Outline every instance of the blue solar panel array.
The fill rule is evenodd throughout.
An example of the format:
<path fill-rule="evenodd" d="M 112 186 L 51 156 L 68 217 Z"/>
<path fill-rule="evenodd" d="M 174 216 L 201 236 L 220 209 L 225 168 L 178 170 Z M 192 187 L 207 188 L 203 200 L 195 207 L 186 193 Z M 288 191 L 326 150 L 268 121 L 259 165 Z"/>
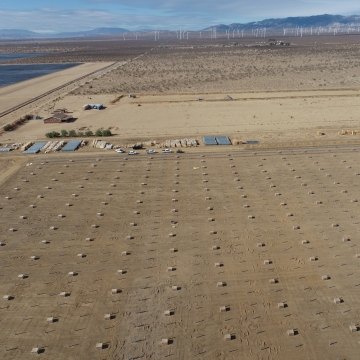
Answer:
<path fill-rule="evenodd" d="M 70 140 L 62 149 L 62 151 L 73 151 L 77 150 L 80 146 L 81 145 L 81 141 L 77 140 Z"/>
<path fill-rule="evenodd" d="M 204 144 L 207 145 L 231 145 L 231 141 L 230 141 L 229 137 L 225 136 L 204 136 L 203 139 Z"/>
<path fill-rule="evenodd" d="M 204 144 L 207 145 L 217 145 L 217 142 L 215 137 L 213 136 L 204 136 L 203 139 Z"/>
<path fill-rule="evenodd" d="M 216 136 L 216 140 L 219 146 L 220 145 L 231 145 L 231 143 L 228 137 L 226 136 Z"/>
<path fill-rule="evenodd" d="M 37 154 L 46 144 L 46 142 L 37 142 L 31 146 L 31 147 L 24 152 L 27 154 Z"/>

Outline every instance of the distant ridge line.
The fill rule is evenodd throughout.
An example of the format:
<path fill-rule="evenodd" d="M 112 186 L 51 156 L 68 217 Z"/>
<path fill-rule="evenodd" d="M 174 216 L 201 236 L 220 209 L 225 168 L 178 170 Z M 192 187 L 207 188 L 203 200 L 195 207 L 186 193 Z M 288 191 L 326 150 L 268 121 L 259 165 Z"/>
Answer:
<path fill-rule="evenodd" d="M 242 31 L 246 32 L 267 29 L 269 32 L 282 31 L 286 29 L 304 29 L 319 28 L 345 29 L 348 27 L 356 28 L 358 33 L 360 33 L 360 15 L 352 15 L 348 16 L 324 14 L 322 15 L 265 19 L 260 21 L 244 23 L 220 24 L 206 27 L 200 30 L 182 29 L 183 30 L 176 29 L 170 30 L 146 29 L 134 31 L 119 27 L 101 27 L 85 31 L 63 32 L 50 34 L 48 33 L 40 33 L 23 29 L 0 29 L 0 40 L 53 39 L 77 38 L 118 37 L 123 37 L 125 41 L 126 35 L 157 33 L 179 33 L 178 38 L 184 40 L 185 34 L 189 32 L 214 31 L 226 33 L 237 31 L 238 32 Z"/>

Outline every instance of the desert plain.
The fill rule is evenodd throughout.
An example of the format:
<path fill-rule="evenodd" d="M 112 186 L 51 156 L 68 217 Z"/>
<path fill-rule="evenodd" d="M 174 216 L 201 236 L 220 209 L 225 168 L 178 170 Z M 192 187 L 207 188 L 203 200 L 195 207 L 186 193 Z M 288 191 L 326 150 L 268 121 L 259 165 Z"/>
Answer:
<path fill-rule="evenodd" d="M 0 143 L 41 140 L 49 130 L 109 128 L 115 135 L 107 140 L 126 147 L 132 143 L 189 137 L 199 138 L 200 146 L 177 153 L 147 155 L 143 150 L 135 156 L 84 147 L 75 153 L 40 154 L 28 157 L 18 151 L 0 155 L 0 264 L 0 351 L 2 359 L 253 359 L 358 359 L 360 340 L 359 260 L 360 142 L 358 37 L 333 37 L 293 38 L 289 48 L 274 48 L 249 40 L 186 43 L 176 41 L 159 44 L 109 43 L 110 50 L 102 56 L 93 47 L 107 45 L 65 43 L 51 44 L 52 51 L 42 61 L 86 58 L 86 63 L 75 68 L 1 89 L 1 112 L 15 108 L 0 118 L 1 126 L 28 112 L 44 117 L 55 109 L 66 108 L 78 119 L 74 123 L 44 125 L 40 120 L 32 120 L 13 132 L 2 132 Z M 228 135 L 234 141 L 232 146 L 203 146 L 202 135 Z M 102 102 L 107 108 L 101 111 L 83 111 L 82 106 L 89 102 Z M 52 80 L 60 88 L 50 93 Z M 32 96 L 44 93 L 43 97 L 31 101 Z M 245 144 L 248 139 L 257 140 L 258 144 Z M 30 352 L 37 347 L 40 354 Z M 92 75 L 86 75 L 86 65 Z M 6 99 L 16 99 L 11 105 Z"/>

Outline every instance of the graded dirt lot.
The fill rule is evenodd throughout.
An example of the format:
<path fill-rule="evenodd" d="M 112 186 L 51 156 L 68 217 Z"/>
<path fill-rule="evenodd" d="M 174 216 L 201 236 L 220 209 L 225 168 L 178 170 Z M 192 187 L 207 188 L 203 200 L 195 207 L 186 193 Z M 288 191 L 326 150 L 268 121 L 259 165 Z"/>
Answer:
<path fill-rule="evenodd" d="M 44 125 L 41 120 L 32 120 L 15 131 L 2 133 L 0 143 L 20 142 L 43 139 L 48 131 L 110 128 L 115 135 L 107 140 L 115 144 L 128 144 L 140 141 L 223 134 L 234 140 L 259 140 L 260 144 L 187 148 L 183 154 L 163 154 L 130 156 L 86 147 L 73 154 L 56 153 L 26 156 L 17 151 L 0 155 L 0 359 L 19 360 L 37 357 L 50 360 L 129 359 L 318 360 L 358 360 L 360 347 L 359 240 L 360 169 L 359 70 L 357 37 L 322 38 L 318 45 L 316 38 L 299 39 L 300 45 L 273 49 L 244 42 L 237 46 L 220 42 L 198 44 L 164 43 L 155 49 L 115 45 L 103 57 L 121 62 L 121 52 L 135 55 L 108 74 L 63 90 L 53 96 L 24 107 L 22 111 L 46 117 L 55 109 L 66 108 L 78 119 L 73 123 Z M 73 49 L 73 55 L 91 59 L 97 51 L 81 44 Z M 103 102 L 107 109 L 100 111 L 82 111 L 83 104 Z M 19 117 L 17 112 L 2 118 L 7 121 Z M 30 354 L 33 347 L 40 347 L 41 355 Z M 61 47 L 54 59 L 70 45 L 55 45 Z"/>
<path fill-rule="evenodd" d="M 360 100 L 360 90 L 321 90 L 317 91 L 308 91 L 241 93 L 230 93 L 232 100 L 228 100 L 226 94 L 168 95 L 158 96 L 145 95 L 139 96 L 135 99 L 124 98 L 114 104 L 110 104 L 116 95 L 77 96 L 68 95 L 55 102 L 44 105 L 37 113 L 46 118 L 56 108 L 67 108 L 77 120 L 73 123 L 63 124 L 43 124 L 42 120 L 30 121 L 15 132 L 8 132 L 3 136 L 7 141 L 22 142 L 44 138 L 45 132 L 76 129 L 82 131 L 90 129 L 94 132 L 99 128 L 110 128 L 115 136 L 107 140 L 117 144 L 124 144 L 135 141 L 157 140 L 186 137 L 195 137 L 201 140 L 202 136 L 208 134 L 224 134 L 238 140 L 255 139 L 260 141 L 262 146 L 270 147 L 296 145 L 315 145 L 319 142 L 341 143 L 358 141 L 360 126 L 359 118 Z M 108 107 L 101 111 L 85 111 L 81 108 L 88 102 L 103 103 Z M 339 134 L 342 129 L 356 130 L 354 135 L 343 136 Z"/>
<path fill-rule="evenodd" d="M 304 359 L 358 359 L 360 332 L 350 332 L 349 325 L 359 325 L 359 279 L 357 275 L 359 264 L 358 223 L 360 191 L 359 184 L 359 147 L 327 148 L 253 152 L 230 149 L 219 152 L 158 155 L 151 159 L 142 155 L 126 160 L 124 156 L 60 156 L 27 158 L 27 162 L 0 187 L 1 275 L 0 294 L 14 296 L 12 300 L 1 299 L 0 315 L 0 351 L 2 359 L 29 359 L 31 349 L 36 346 L 44 348 L 41 358 L 48 359 Z M 94 346 L 100 341 L 108 347 L 101 351 Z M 172 340 L 170 345 L 159 345 L 164 338 Z M 226 334 L 234 335 L 232 341 L 223 340 Z M 296 336 L 286 335 L 291 328 L 296 330 Z M 47 323 L 47 317 L 55 317 L 57 322 Z M 104 320 L 104 314 L 113 314 L 112 319 Z M 334 298 L 342 298 L 342 303 L 334 304 Z M 226 306 L 228 311 L 220 312 L 220 306 Z M 60 292 L 69 292 L 67 297 L 60 296 Z M 285 303 L 286 308 L 279 308 L 279 303 Z M 170 317 L 163 313 L 171 309 Z"/>

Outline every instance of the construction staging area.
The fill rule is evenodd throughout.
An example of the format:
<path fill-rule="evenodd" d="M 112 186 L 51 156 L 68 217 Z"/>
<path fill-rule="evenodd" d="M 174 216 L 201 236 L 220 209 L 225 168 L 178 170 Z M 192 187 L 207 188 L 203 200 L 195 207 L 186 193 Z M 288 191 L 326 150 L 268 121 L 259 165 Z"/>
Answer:
<path fill-rule="evenodd" d="M 45 359 L 334 359 L 358 360 L 360 337 L 360 281 L 358 275 L 360 256 L 359 240 L 360 162 L 359 147 L 342 146 L 274 151 L 246 151 L 228 147 L 205 152 L 195 151 L 179 155 L 173 154 L 127 158 L 109 154 L 96 157 L 89 154 L 18 157 L 16 168 L 8 164 L 7 176 L 0 179 L 0 260 L 1 266 L 0 359 L 29 359 L 36 354 Z"/>
<path fill-rule="evenodd" d="M 171 359 L 176 360 L 359 360 L 360 337 L 359 220 L 360 193 L 360 90 L 359 35 L 291 38 L 291 47 L 258 46 L 249 38 L 235 43 L 214 39 L 190 43 L 175 42 L 86 40 L 37 44 L 50 50 L 39 62 L 89 62 L 67 70 L 2 88 L 0 94 L 0 255 L 0 359 L 99 360 Z M 76 122 L 43 124 L 58 109 L 67 109 Z M 22 52 L 35 44 L 5 44 L 8 52 Z M 85 111 L 83 105 L 103 104 L 103 111 Z"/>

